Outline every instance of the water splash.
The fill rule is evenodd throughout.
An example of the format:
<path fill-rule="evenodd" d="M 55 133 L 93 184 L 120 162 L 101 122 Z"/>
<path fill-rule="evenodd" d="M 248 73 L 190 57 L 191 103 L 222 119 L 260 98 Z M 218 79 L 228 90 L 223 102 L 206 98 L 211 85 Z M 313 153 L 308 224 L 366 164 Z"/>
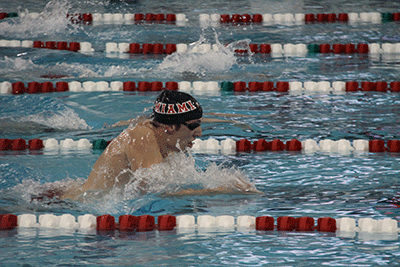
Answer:
<path fill-rule="evenodd" d="M 58 130 L 62 131 L 71 130 L 88 130 L 92 128 L 88 125 L 84 119 L 80 118 L 78 114 L 73 110 L 68 108 L 64 110 L 57 113 L 51 112 L 42 112 L 38 114 L 32 115 L 27 116 L 19 119 L 20 122 L 32 122 L 52 128 Z"/>
<path fill-rule="evenodd" d="M 241 171 L 234 167 L 228 168 L 223 165 L 218 165 L 211 163 L 203 170 L 197 167 L 195 163 L 195 160 L 190 151 L 187 153 L 182 152 L 178 153 L 172 153 L 163 163 L 151 165 L 151 168 L 141 168 L 132 173 L 129 169 L 122 172 L 130 172 L 131 180 L 122 188 L 113 188 L 108 196 L 104 195 L 105 199 L 119 199 L 124 201 L 141 197 L 145 195 L 152 194 L 173 195 L 187 189 L 209 189 L 224 188 L 220 192 L 241 193 L 255 192 L 256 188 L 250 181 L 248 177 Z M 88 201 L 92 201 L 90 196 Z M 97 191 L 95 194 L 98 197 Z"/>
<path fill-rule="evenodd" d="M 55 0 L 49 2 L 37 18 L 30 18 L 28 10 L 20 11 L 19 13 L 19 17 L 14 19 L 5 21 L 0 24 L 0 35 L 5 35 L 9 34 L 23 38 L 28 38 L 36 37 L 41 35 L 50 36 L 58 35 L 62 33 L 71 34 L 76 32 L 82 27 L 73 23 L 66 17 L 71 6 L 67 0 Z"/>
<path fill-rule="evenodd" d="M 44 65 L 36 64 L 32 58 L 26 58 L 18 57 L 14 59 L 6 56 L 5 55 L 4 59 L 0 59 L 0 65 L 5 66 L 2 68 L 0 68 L 0 77 L 4 77 L 5 80 L 14 79 L 31 81 L 39 77 L 45 77 L 48 75 L 59 75 L 62 77 L 76 77 L 80 78 L 93 77 L 102 77 L 104 71 L 97 66 L 93 66 L 88 64 L 59 62 L 54 65 Z M 109 70 L 107 68 L 105 77 L 113 76 L 111 75 L 116 73 L 114 72 L 110 73 L 112 74 L 107 74 Z M 41 50 L 40 53 L 45 53 L 48 51 Z M 127 68 L 124 72 L 128 72 Z"/>
<path fill-rule="evenodd" d="M 244 49 L 250 52 L 249 46 L 250 40 L 248 39 L 237 41 L 225 46 L 219 42 L 217 33 L 215 33 L 215 45 L 217 49 L 213 49 L 205 53 L 196 53 L 200 45 L 205 44 L 209 44 L 208 40 L 204 37 L 204 33 L 200 36 L 199 40 L 189 45 L 187 53 L 174 53 L 166 57 L 163 61 L 157 68 L 160 71 L 165 71 L 179 73 L 189 72 L 204 75 L 207 73 L 222 73 L 231 69 L 234 65 L 238 64 L 237 58 L 235 55 L 235 50 L 240 49 Z M 251 53 L 248 54 L 251 58 Z"/>
<path fill-rule="evenodd" d="M 46 128 L 58 131 L 75 130 L 87 130 L 91 128 L 74 110 L 58 99 L 43 95 L 27 95 L 16 98 L 17 97 L 3 98 L 0 101 L 0 110 L 1 114 L 0 119 L 0 133 L 15 134 L 20 133 L 39 132 L 45 130 Z"/>
<path fill-rule="evenodd" d="M 29 59 L 17 58 L 13 59 L 6 56 L 5 55 L 4 60 L 0 60 L 0 61 L 4 67 L 3 70 L 3 71 L 18 70 L 31 70 L 38 67 L 38 65 L 34 64 L 32 60 L 33 59 Z"/>
<path fill-rule="evenodd" d="M 140 169 L 132 173 L 130 182 L 122 188 L 114 188 L 108 194 L 101 191 L 97 191 L 89 192 L 81 202 L 69 202 L 70 209 L 76 209 L 83 210 L 88 212 L 102 214 L 106 213 L 113 214 L 130 214 L 146 207 L 155 200 L 164 202 L 168 202 L 170 195 L 178 192 L 183 189 L 212 189 L 222 187 L 232 193 L 237 193 L 241 194 L 256 191 L 255 186 L 243 172 L 234 167 L 226 167 L 212 163 L 203 170 L 199 169 L 195 164 L 193 156 L 189 153 L 174 153 L 167 158 L 166 162 L 154 165 L 150 168 Z M 26 202 L 21 204 L 27 205 L 31 205 L 32 201 L 32 197 L 39 196 L 43 197 L 54 192 L 65 191 L 69 188 L 74 187 L 80 187 L 86 180 L 82 178 L 74 179 L 68 178 L 55 182 L 42 183 L 39 178 L 28 177 L 12 188 L 0 191 L 15 200 L 15 202 Z M 58 209 L 60 204 L 64 206 L 66 203 L 58 201 L 57 199 L 40 199 L 40 201 L 34 200 L 33 204 L 49 208 Z"/>
<path fill-rule="evenodd" d="M 119 213 L 121 212 L 132 213 L 145 206 L 159 197 L 168 197 L 177 194 L 183 190 L 192 189 L 196 190 L 207 189 L 214 189 L 219 188 L 220 192 L 226 192 L 242 194 L 250 192 L 257 192 L 255 186 L 243 172 L 234 167 L 226 167 L 212 163 L 203 170 L 199 169 L 195 164 L 195 160 L 191 153 L 172 153 L 164 163 L 154 165 L 150 168 L 139 169 L 131 174 L 131 181 L 122 188 L 114 188 L 110 193 L 103 195 L 99 200 L 97 192 L 86 200 L 84 206 L 94 208 L 99 212 Z M 94 201 L 97 204 L 93 206 Z"/>

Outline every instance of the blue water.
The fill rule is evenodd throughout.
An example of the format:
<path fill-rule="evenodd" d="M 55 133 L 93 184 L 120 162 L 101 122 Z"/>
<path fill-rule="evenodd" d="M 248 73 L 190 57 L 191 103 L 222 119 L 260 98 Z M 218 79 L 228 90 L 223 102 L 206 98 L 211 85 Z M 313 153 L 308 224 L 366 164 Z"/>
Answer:
<path fill-rule="evenodd" d="M 33 23 L 19 19 L 0 21 L 0 39 L 84 41 L 91 42 L 95 52 L 89 56 L 71 52 L 29 48 L 0 48 L 0 81 L 47 82 L 49 74 L 66 76 L 52 81 L 178 81 L 352 81 L 399 81 L 399 55 L 375 57 L 360 55 L 309 54 L 304 57 L 236 56 L 216 55 L 214 59 L 203 55 L 188 55 L 183 58 L 147 55 L 137 55 L 124 58 L 110 57 L 105 54 L 105 42 L 193 43 L 203 38 L 208 42 L 226 44 L 247 39 L 254 43 L 345 43 L 400 42 L 398 23 L 374 24 L 323 24 L 288 26 L 232 25 L 202 28 L 197 20 L 200 13 L 291 13 L 398 12 L 400 1 L 358 1 L 354 3 L 322 1 L 201 1 L 171 2 L 167 4 L 139 1 L 57 1 L 51 2 L 35 0 L 23 3 L 0 1 L 0 11 L 16 12 L 19 6 L 32 12 L 46 12 L 49 16 Z M 351 153 L 346 155 L 320 152 L 310 154 L 285 152 L 243 153 L 228 155 L 194 153 L 195 164 L 191 165 L 191 158 L 182 156 L 180 164 L 189 168 L 188 176 L 180 175 L 178 181 L 189 180 L 200 173 L 209 180 L 209 184 L 225 181 L 224 176 L 230 168 L 240 170 L 264 194 L 254 195 L 165 197 L 156 192 L 139 197 L 129 192 L 111 194 L 93 203 L 30 203 L 30 196 L 52 186 L 66 186 L 72 181 L 86 179 L 101 151 L 87 150 L 57 151 L 28 152 L 0 152 L 0 212 L 17 214 L 32 213 L 38 216 L 45 213 L 82 215 L 88 213 L 96 215 L 149 214 L 156 216 L 167 214 L 219 215 L 290 216 L 373 218 L 400 218 L 398 209 L 388 208 L 385 201 L 399 195 L 400 156 L 395 153 Z M 92 231 L 71 231 L 55 229 L 28 229 L 1 232 L 1 266 L 87 266 L 110 265 L 163 266 L 223 266 L 228 265 L 271 266 L 397 266 L 400 259 L 398 240 L 367 239 L 360 236 L 344 238 L 332 233 L 264 232 L 218 231 L 185 233 L 177 230 L 165 233 L 153 232 L 123 236 L 118 232 L 105 236 Z M 203 140 L 214 137 L 218 140 L 247 138 L 252 141 L 262 138 L 287 140 L 360 139 L 400 139 L 400 95 L 395 93 L 362 92 L 339 94 L 294 94 L 272 92 L 236 94 L 223 92 L 217 95 L 195 95 L 205 111 L 249 115 L 245 117 L 217 117 L 239 122 L 203 124 Z M 102 126 L 149 113 L 157 93 L 99 92 L 67 92 L 37 95 L 0 95 L 0 122 L 8 124 L 0 129 L 0 138 L 102 139 L 111 140 L 125 128 L 106 128 Z M 186 25 L 75 25 L 58 17 L 58 12 L 165 13 L 185 13 L 189 20 Z M 156 185 L 161 193 L 166 189 L 161 185 Z M 212 169 L 216 171 L 211 175 L 206 171 Z"/>

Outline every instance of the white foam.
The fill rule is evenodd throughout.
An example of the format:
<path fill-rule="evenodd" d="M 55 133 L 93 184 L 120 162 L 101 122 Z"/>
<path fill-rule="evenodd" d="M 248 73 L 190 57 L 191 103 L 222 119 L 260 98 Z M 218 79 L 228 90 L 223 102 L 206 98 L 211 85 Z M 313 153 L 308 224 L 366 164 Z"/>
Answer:
<path fill-rule="evenodd" d="M 124 187 L 124 197 L 130 196 L 134 197 L 140 195 L 142 187 L 141 184 L 145 183 L 147 193 L 169 192 L 170 193 L 178 192 L 186 187 L 190 187 L 193 185 L 199 186 L 204 189 L 210 189 L 219 187 L 223 187 L 229 190 L 240 192 L 251 191 L 256 188 L 241 171 L 233 167 L 229 168 L 222 166 L 218 166 L 212 162 L 204 171 L 198 169 L 195 165 L 195 161 L 191 154 L 179 153 L 174 153 L 168 157 L 165 163 L 153 165 L 151 169 L 139 169 L 131 175 L 131 181 Z"/>
<path fill-rule="evenodd" d="M 190 72 L 203 74 L 209 72 L 213 73 L 218 72 L 223 72 L 228 70 L 237 63 L 234 51 L 235 47 L 232 45 L 226 47 L 220 44 L 216 36 L 216 40 L 217 50 L 216 52 L 213 45 L 213 50 L 205 38 L 201 35 L 200 40 L 188 46 L 186 53 L 186 45 L 184 48 L 184 44 L 177 44 L 177 52 L 167 56 L 157 68 L 159 71 L 170 71 L 179 73 L 184 72 Z"/>
<path fill-rule="evenodd" d="M 12 34 L 21 37 L 31 38 L 44 35 L 51 36 L 63 33 L 71 34 L 76 32 L 83 27 L 77 24 L 73 24 L 69 18 L 67 18 L 68 10 L 70 9 L 71 3 L 66 0 L 61 0 L 57 1 L 49 1 L 45 8 L 40 14 L 36 13 L 21 13 L 18 20 L 11 22 L 5 21 L 1 23 L 0 31 L 0 35 Z"/>
<path fill-rule="evenodd" d="M 54 112 L 46 112 L 28 116 L 20 119 L 20 121 L 26 121 L 33 122 L 50 127 L 54 129 L 61 130 L 70 130 L 74 129 L 79 130 L 87 130 L 91 128 L 84 119 L 80 118 L 78 114 L 72 109 L 66 107 L 65 109 L 56 113 Z"/>

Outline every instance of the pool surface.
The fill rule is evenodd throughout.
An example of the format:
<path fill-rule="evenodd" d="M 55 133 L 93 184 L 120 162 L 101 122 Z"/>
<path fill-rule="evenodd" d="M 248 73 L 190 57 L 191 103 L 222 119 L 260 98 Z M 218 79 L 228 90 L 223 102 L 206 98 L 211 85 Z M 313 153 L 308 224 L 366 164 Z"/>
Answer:
<path fill-rule="evenodd" d="M 127 126 L 109 127 L 116 122 L 150 114 L 153 103 L 159 92 L 122 91 L 119 86 L 125 82 L 176 82 L 182 90 L 190 92 L 201 104 L 205 113 L 225 113 L 204 116 L 231 122 L 204 123 L 202 141 L 213 139 L 218 141 L 247 139 L 252 142 L 262 139 L 288 141 L 294 139 L 301 141 L 346 140 L 355 145 L 354 140 L 399 140 L 400 136 L 400 94 L 391 83 L 400 81 L 400 51 L 368 53 L 311 52 L 310 48 L 324 44 L 400 44 L 399 20 L 386 22 L 369 20 L 355 22 L 271 23 L 222 23 L 214 21 L 201 21 L 202 16 L 216 14 L 328 14 L 377 12 L 383 14 L 400 12 L 400 1 L 221 1 L 175 1 L 164 3 L 145 1 L 26 1 L 22 3 L 1 0 L 0 11 L 19 15 L 0 20 L 0 106 L 0 139 L 55 139 L 59 143 L 66 140 L 112 140 Z M 194 149 L 188 154 L 178 154 L 153 172 L 145 171 L 136 174 L 139 178 L 152 181 L 148 194 L 144 195 L 134 188 L 134 181 L 122 190 L 115 190 L 101 197 L 81 202 L 64 202 L 49 198 L 34 198 L 47 189 L 67 187 L 73 183 L 85 181 L 103 149 L 62 147 L 55 149 L 0 151 L 0 214 L 72 215 L 77 218 L 85 214 L 118 216 L 127 214 L 160 216 L 164 215 L 223 216 L 272 216 L 276 220 L 281 216 L 322 218 L 387 219 L 399 220 L 400 174 L 399 152 L 382 151 L 378 153 L 353 149 L 341 151 L 336 148 L 329 149 L 292 151 L 229 152 L 213 149 Z M 18 227 L 12 230 L 0 230 L 1 266 L 299 266 L 396 266 L 400 264 L 400 242 L 396 233 L 389 235 L 380 232 L 258 231 L 254 229 L 196 228 L 192 229 L 176 228 L 171 231 L 123 232 L 98 232 L 94 229 L 74 229 L 39 227 Z M 71 22 L 67 15 L 77 13 L 106 14 L 178 14 L 175 22 L 110 22 L 99 20 L 89 24 Z M 255 185 L 261 194 L 244 194 L 172 197 L 167 194 L 183 188 L 210 188 L 230 185 L 236 177 L 243 177 Z M 211 47 L 209 52 L 160 54 L 130 53 L 122 52 L 107 43 L 170 44 L 186 44 L 189 50 Z M 5 82 L 21 82 L 27 87 L 32 82 L 69 83 L 69 92 L 11 94 Z M 220 85 L 239 81 L 249 82 L 290 82 L 290 91 L 274 91 L 242 92 L 222 90 Z M 83 52 L 4 45 L 4 41 L 80 42 Z M 298 53 L 245 53 L 239 51 L 249 49 L 251 44 L 293 44 L 307 49 Z M 347 92 L 339 86 L 352 81 L 361 82 L 387 82 L 388 90 Z M 329 82 L 328 90 L 306 89 L 306 83 Z M 21 14 L 26 11 L 40 14 L 37 18 Z M 98 89 L 104 80 L 109 87 Z M 304 87 L 293 91 L 300 82 Z M 332 85 L 342 81 L 336 89 Z"/>

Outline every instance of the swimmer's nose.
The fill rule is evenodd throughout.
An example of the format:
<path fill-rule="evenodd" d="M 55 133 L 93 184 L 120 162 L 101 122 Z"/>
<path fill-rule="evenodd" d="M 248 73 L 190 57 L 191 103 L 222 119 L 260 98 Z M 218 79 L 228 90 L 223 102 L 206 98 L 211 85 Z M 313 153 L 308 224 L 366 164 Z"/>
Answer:
<path fill-rule="evenodd" d="M 202 135 L 202 130 L 200 125 L 199 127 L 197 127 L 194 131 L 194 132 L 193 136 L 196 137 L 201 137 Z"/>

